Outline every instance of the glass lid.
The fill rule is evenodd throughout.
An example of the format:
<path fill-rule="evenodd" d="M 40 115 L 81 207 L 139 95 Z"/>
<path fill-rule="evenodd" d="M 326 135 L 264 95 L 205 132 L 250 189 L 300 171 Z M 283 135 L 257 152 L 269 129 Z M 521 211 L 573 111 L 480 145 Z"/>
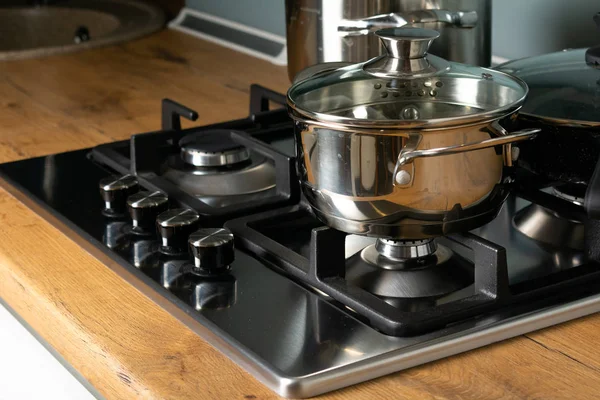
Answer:
<path fill-rule="evenodd" d="M 600 71 L 596 65 L 587 63 L 585 59 L 590 57 L 592 49 L 588 50 L 584 49 L 568 50 L 509 62 L 497 67 L 498 70 L 515 75 L 525 81 L 529 87 L 529 93 L 521 111 L 522 114 L 549 120 L 549 122 L 567 125 L 586 125 L 595 126 L 600 125 Z"/>
<path fill-rule="evenodd" d="M 293 84 L 288 93 L 288 103 L 292 117 L 354 127 L 359 126 L 371 128 L 397 126 L 401 128 L 436 125 L 455 125 L 497 118 L 517 110 L 521 105 L 527 92 L 527 85 L 519 79 L 498 71 L 451 62 L 427 53 L 429 46 L 440 35 L 437 31 L 418 28 L 404 27 L 384 29 L 377 32 L 387 54 L 362 63 L 331 70 L 326 69 L 319 73 Z"/>

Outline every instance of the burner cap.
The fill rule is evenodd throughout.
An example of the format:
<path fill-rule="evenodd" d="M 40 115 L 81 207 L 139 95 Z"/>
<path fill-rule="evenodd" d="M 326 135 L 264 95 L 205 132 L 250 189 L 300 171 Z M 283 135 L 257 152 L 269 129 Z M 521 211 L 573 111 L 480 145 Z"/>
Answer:
<path fill-rule="evenodd" d="M 381 267 L 388 269 L 402 269 L 408 266 L 410 260 L 419 259 L 429 256 L 437 251 L 437 246 L 433 239 L 413 240 L 394 240 L 379 238 L 375 244 L 375 248 L 379 254 L 383 255 L 384 257 L 397 262 L 387 263 L 389 266 Z"/>
<path fill-rule="evenodd" d="M 178 142 L 181 149 L 181 156 L 184 162 L 199 167 L 216 167 L 233 165 L 250 159 L 250 153 L 248 149 L 233 141 L 230 136 L 231 130 L 222 130 L 211 130 L 185 136 Z"/>
<path fill-rule="evenodd" d="M 585 241 L 584 226 L 584 222 L 563 218 L 552 211 L 536 204 L 531 204 L 518 212 L 513 218 L 513 226 L 519 231 L 528 237 L 539 242 L 547 244 L 556 248 L 562 248 L 566 247 L 575 250 L 583 250 Z"/>
<path fill-rule="evenodd" d="M 451 250 L 439 244 L 433 254 L 421 257 L 402 259 L 389 258 L 379 252 L 375 245 L 369 245 L 361 252 L 354 255 L 347 260 L 345 280 L 351 284 L 362 288 L 376 295 L 388 298 L 401 298 L 408 299 L 441 297 L 461 290 L 473 283 L 473 266 L 459 257 L 454 257 Z"/>

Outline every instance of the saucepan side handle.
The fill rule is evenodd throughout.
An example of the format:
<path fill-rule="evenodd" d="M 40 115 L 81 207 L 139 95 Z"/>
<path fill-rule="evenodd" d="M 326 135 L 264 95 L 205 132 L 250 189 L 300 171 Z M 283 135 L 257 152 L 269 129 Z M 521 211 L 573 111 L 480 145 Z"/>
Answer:
<path fill-rule="evenodd" d="M 377 15 L 366 18 L 353 20 L 345 20 L 341 21 L 338 27 L 338 31 L 342 36 L 345 34 L 350 35 L 365 34 L 373 30 L 384 28 L 388 28 L 401 27 L 406 25 L 422 23 L 443 23 L 460 28 L 472 28 L 478 25 L 478 16 L 476 11 L 453 11 L 441 9 L 427 9 L 425 10 L 419 10 L 407 13 L 393 13 Z"/>
<path fill-rule="evenodd" d="M 504 145 L 531 139 L 535 137 L 542 129 L 537 128 L 530 128 L 513 132 L 509 134 L 480 141 L 444 147 L 420 150 L 415 150 L 416 146 L 410 146 L 411 139 L 399 154 L 394 171 L 394 185 L 398 185 L 402 186 L 405 180 L 400 176 L 404 166 L 411 164 L 416 158 L 436 157 L 466 152 L 488 148 L 500 145 Z"/>

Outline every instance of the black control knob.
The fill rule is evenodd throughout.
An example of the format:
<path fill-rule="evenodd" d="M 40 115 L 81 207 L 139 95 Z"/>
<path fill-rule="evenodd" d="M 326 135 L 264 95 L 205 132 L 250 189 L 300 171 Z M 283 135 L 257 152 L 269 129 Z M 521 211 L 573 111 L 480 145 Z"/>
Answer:
<path fill-rule="evenodd" d="M 188 239 L 191 234 L 198 229 L 200 217 L 196 212 L 190 209 L 178 208 L 166 211 L 157 216 L 156 222 L 157 228 L 162 240 L 162 244 L 161 251 L 168 254 L 187 252 Z"/>
<path fill-rule="evenodd" d="M 105 204 L 104 213 L 108 215 L 120 215 L 126 213 L 126 202 L 129 196 L 139 191 L 139 187 L 138 182 L 135 176 L 131 175 L 117 176 L 113 175 L 100 180 L 99 184 L 100 194 Z"/>
<path fill-rule="evenodd" d="M 204 228 L 193 233 L 189 238 L 189 247 L 194 258 L 194 263 L 196 268 L 195 272 L 213 274 L 228 271 L 230 265 L 234 260 L 234 236 L 227 228 Z"/>
<path fill-rule="evenodd" d="M 167 195 L 159 191 L 152 192 L 146 191 L 142 191 L 128 197 L 127 204 L 134 228 L 134 231 L 140 232 L 151 233 L 155 232 L 155 225 L 157 216 L 168 209 L 168 199 Z"/>

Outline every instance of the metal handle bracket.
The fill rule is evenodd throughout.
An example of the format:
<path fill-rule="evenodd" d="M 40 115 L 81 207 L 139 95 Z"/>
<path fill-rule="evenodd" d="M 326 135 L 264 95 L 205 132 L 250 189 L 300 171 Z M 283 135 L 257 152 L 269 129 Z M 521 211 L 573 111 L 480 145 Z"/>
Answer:
<path fill-rule="evenodd" d="M 402 174 L 404 165 L 412 164 L 414 160 L 418 158 L 435 157 L 461 153 L 483 149 L 501 145 L 511 144 L 517 142 L 532 139 L 542 130 L 538 128 L 531 128 L 518 131 L 505 135 L 476 142 L 469 143 L 437 148 L 420 150 L 415 150 L 416 146 L 420 139 L 420 134 L 412 136 L 418 136 L 419 140 L 409 141 L 399 154 L 394 171 L 394 186 L 406 186 L 406 174 Z"/>
<path fill-rule="evenodd" d="M 443 23 L 461 28 L 472 28 L 478 25 L 478 15 L 476 11 L 454 11 L 439 9 L 427 9 L 425 10 L 419 10 L 407 13 L 395 13 L 383 14 L 361 19 L 353 20 L 342 20 L 338 27 L 338 31 L 341 35 L 348 34 L 346 35 L 366 34 L 371 31 L 383 28 L 401 27 L 406 25 L 424 23 Z"/>

